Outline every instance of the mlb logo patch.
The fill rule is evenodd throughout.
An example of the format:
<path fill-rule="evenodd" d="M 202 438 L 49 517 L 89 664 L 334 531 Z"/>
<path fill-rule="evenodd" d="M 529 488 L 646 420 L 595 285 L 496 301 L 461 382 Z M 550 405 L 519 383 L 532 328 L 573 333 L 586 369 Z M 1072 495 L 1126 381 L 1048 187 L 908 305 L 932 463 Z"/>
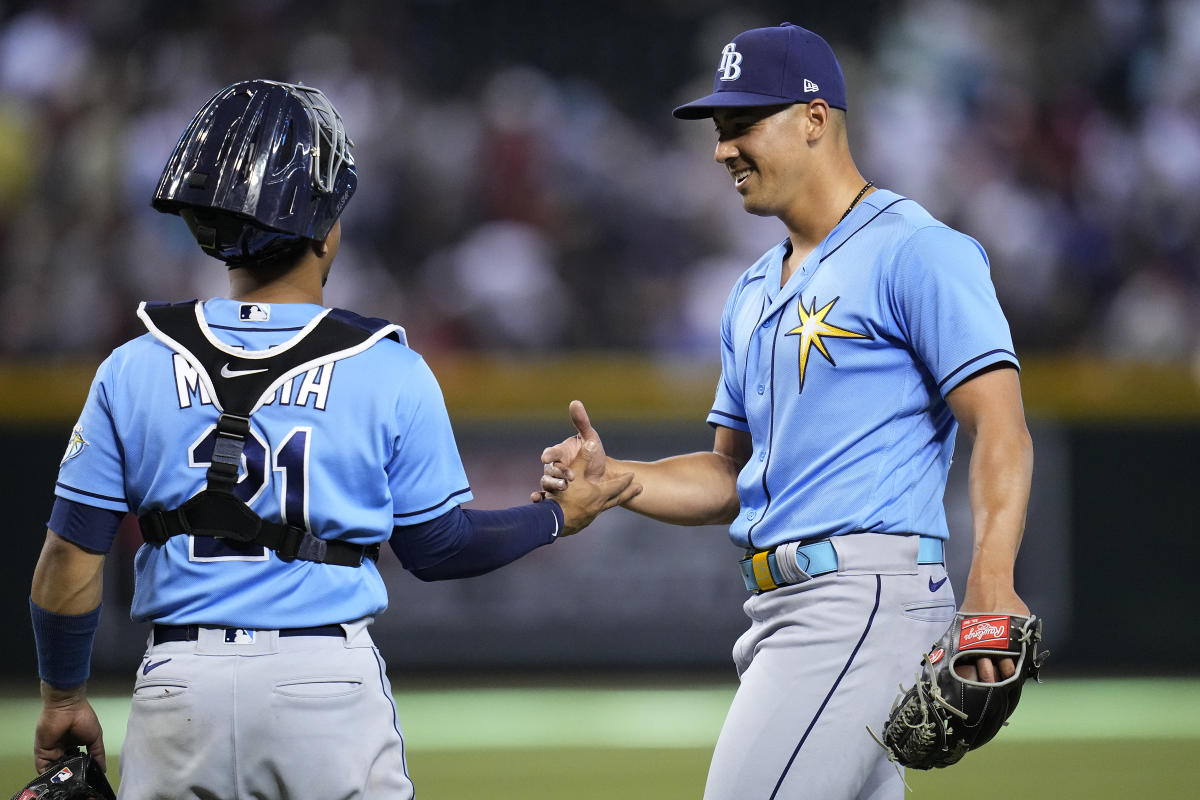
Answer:
<path fill-rule="evenodd" d="M 51 778 L 51 783 L 61 783 L 70 779 L 73 775 L 72 771 L 68 768 L 64 768 Z"/>
<path fill-rule="evenodd" d="M 240 306 L 239 312 L 240 320 L 245 321 L 269 321 L 270 317 L 270 304 L 246 303 Z"/>
<path fill-rule="evenodd" d="M 229 628 L 225 630 L 225 643 L 236 644 L 253 644 L 255 641 L 255 636 L 256 632 L 254 630 Z"/>

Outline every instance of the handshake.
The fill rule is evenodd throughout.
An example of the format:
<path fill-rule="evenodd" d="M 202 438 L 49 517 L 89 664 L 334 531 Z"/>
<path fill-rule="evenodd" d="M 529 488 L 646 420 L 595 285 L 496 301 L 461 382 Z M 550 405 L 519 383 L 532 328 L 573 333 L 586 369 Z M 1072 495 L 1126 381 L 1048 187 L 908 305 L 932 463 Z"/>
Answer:
<path fill-rule="evenodd" d="M 582 402 L 571 401 L 569 413 L 578 432 L 560 443 L 544 450 L 541 457 L 543 472 L 540 490 L 531 494 L 531 501 L 555 500 L 562 508 L 564 517 L 563 536 L 575 533 L 589 525 L 601 512 L 618 505 L 623 505 L 641 493 L 643 487 L 634 481 L 634 472 L 608 473 L 608 460 L 599 436 L 592 426 Z"/>

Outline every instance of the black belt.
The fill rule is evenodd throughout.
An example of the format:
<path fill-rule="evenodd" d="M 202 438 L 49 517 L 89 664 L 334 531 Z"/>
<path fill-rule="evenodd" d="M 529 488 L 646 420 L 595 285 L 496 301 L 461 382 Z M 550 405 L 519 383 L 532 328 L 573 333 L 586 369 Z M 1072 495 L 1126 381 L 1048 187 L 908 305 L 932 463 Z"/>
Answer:
<path fill-rule="evenodd" d="M 201 628 L 212 628 L 225 631 L 227 636 L 232 636 L 243 629 L 231 627 L 192 625 L 170 625 L 154 624 L 153 629 L 154 645 L 168 642 L 197 641 Z M 345 637 L 345 631 L 341 625 L 324 625 L 322 626 L 278 629 L 278 636 L 283 637 L 310 636 Z"/>

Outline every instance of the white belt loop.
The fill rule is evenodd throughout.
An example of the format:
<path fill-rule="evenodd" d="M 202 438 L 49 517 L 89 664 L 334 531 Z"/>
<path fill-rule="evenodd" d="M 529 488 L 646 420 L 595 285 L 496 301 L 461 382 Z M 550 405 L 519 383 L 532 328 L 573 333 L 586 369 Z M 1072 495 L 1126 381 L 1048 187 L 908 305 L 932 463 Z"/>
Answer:
<path fill-rule="evenodd" d="M 776 550 L 776 564 L 781 576 L 786 584 L 793 584 L 803 582 L 811 579 L 810 575 L 798 566 L 796 556 L 800 543 L 793 541 L 779 546 Z"/>

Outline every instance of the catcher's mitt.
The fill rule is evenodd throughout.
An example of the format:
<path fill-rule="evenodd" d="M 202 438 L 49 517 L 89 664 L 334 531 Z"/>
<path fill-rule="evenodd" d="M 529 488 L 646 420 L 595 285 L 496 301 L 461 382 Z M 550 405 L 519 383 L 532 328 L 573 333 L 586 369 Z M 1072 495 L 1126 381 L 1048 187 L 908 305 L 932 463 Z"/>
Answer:
<path fill-rule="evenodd" d="M 87 753 L 81 749 L 68 751 L 44 772 L 16 793 L 11 800 L 115 800 L 115 794 L 98 763 Z"/>
<path fill-rule="evenodd" d="M 923 659 L 922 671 L 914 686 L 897 699 L 884 726 L 881 737 L 876 737 L 887 751 L 889 759 L 906 767 L 925 769 L 945 767 L 956 763 L 970 750 L 978 748 L 993 738 L 1017 706 L 1025 680 L 1038 677 L 1039 670 L 1048 652 L 1037 652 L 1043 622 L 1035 616 L 969 615 L 958 613 L 947 631 Z M 994 684 L 964 679 L 953 668 L 962 660 L 987 655 L 995 658 L 1012 657 L 1017 668 L 1012 676 Z"/>

